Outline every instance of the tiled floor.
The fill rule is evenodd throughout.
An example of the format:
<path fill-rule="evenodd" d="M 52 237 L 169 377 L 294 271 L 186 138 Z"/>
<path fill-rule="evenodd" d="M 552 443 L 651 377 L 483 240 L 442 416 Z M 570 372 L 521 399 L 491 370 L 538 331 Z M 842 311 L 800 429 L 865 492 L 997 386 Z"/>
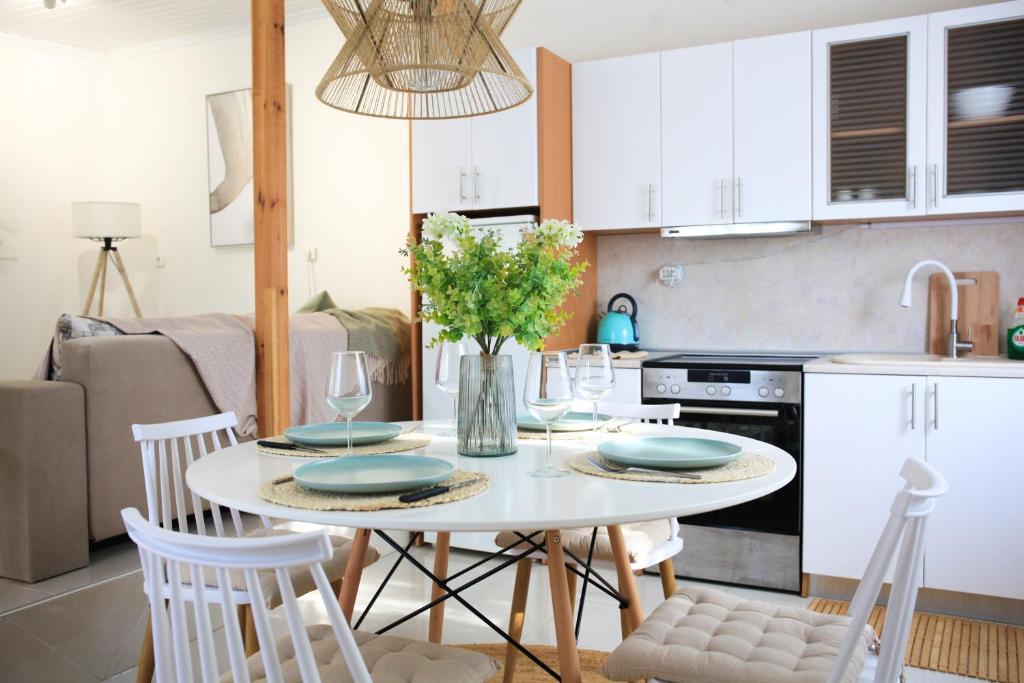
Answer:
<path fill-rule="evenodd" d="M 51 683 L 114 681 L 121 683 L 135 680 L 134 666 L 145 629 L 145 606 L 135 546 L 125 543 L 96 552 L 91 567 L 30 586 L 0 579 L 0 681 L 47 681 Z M 362 627 L 372 631 L 428 600 L 430 583 L 407 563 L 403 563 Z M 588 592 L 580 647 L 609 651 L 619 643 L 619 623 L 615 602 L 597 591 Z M 553 645 L 554 632 L 549 603 L 549 588 L 546 570 L 537 564 L 532 575 L 523 642 Z M 466 591 L 465 597 L 493 621 L 504 626 L 514 582 L 513 567 Z M 445 643 L 499 642 L 500 638 L 481 624 L 464 608 L 449 600 L 445 623 Z M 358 615 L 396 557 L 391 553 L 365 571 L 357 605 Z M 660 581 L 653 575 L 637 579 L 645 613 L 653 609 L 662 599 Z M 800 597 L 732 587 L 723 589 L 747 597 L 804 606 L 810 601 Z M 912 669 L 906 673 L 909 683 L 936 683 L 957 681 L 957 677 Z M 395 634 L 425 639 L 427 624 L 425 615 L 393 630 Z M 454 551 L 449 570 L 455 572 L 480 558 L 473 553 Z M 305 616 L 312 624 L 322 609 L 313 596 L 302 599 Z M 426 561 L 432 557 L 432 547 L 416 549 L 416 556 Z M 218 661 L 227 661 L 222 652 Z"/>

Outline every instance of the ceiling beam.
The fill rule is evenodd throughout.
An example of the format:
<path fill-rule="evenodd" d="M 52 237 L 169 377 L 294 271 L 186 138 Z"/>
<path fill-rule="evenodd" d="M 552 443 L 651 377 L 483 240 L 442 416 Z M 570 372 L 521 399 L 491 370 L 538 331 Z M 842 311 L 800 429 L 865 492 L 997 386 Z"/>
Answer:
<path fill-rule="evenodd" d="M 288 244 L 287 169 L 287 112 L 286 108 L 284 0 L 252 0 L 252 36 L 254 203 L 255 319 L 257 413 L 260 436 L 279 435 L 290 423 L 287 248 Z"/>

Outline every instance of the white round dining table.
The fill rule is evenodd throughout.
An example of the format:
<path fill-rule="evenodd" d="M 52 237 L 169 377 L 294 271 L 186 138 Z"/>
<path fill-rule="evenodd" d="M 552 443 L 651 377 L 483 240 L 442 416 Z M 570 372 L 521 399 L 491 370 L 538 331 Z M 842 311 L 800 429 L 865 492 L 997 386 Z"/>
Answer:
<path fill-rule="evenodd" d="M 401 423 L 434 436 L 429 445 L 411 452 L 445 459 L 464 471 L 486 473 L 491 483 L 485 492 L 460 501 L 417 508 L 365 512 L 305 510 L 271 503 L 261 498 L 258 491 L 264 483 L 290 474 L 299 466 L 314 459 L 260 454 L 251 441 L 204 456 L 188 467 L 186 478 L 191 491 L 213 502 L 259 516 L 356 528 L 339 598 L 347 616 L 351 616 L 371 530 L 436 531 L 444 540 L 446 554 L 448 534 L 461 531 L 544 530 L 562 681 L 580 681 L 579 662 L 573 635 L 571 607 L 559 529 L 607 527 L 615 559 L 619 591 L 628 603 L 627 614 L 630 629 L 637 627 L 643 617 L 620 525 L 699 514 L 751 501 L 780 489 L 794 478 L 797 464 L 789 454 L 770 444 L 731 434 L 666 425 L 633 425 L 625 439 L 649 434 L 711 438 L 734 443 L 774 461 L 772 473 L 752 479 L 723 483 L 661 483 L 629 481 L 588 475 L 574 471 L 562 478 L 537 478 L 528 473 L 542 462 L 547 445 L 543 439 L 519 439 L 519 451 L 512 456 L 481 458 L 457 455 L 455 437 L 444 435 L 452 426 L 433 422 Z M 556 466 L 595 447 L 588 440 L 554 440 L 552 460 Z M 446 591 L 436 581 L 434 597 Z M 439 563 L 435 557 L 435 568 L 446 569 L 447 559 Z M 430 618 L 444 614 L 435 607 Z"/>

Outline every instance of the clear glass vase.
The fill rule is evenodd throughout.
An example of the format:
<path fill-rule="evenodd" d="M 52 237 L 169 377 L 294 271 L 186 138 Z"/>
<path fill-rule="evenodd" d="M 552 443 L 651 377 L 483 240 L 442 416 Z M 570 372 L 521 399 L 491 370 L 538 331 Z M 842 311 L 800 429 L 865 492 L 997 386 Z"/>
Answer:
<path fill-rule="evenodd" d="M 517 426 L 512 357 L 508 355 L 471 354 L 461 357 L 458 402 L 457 450 L 460 455 L 483 457 L 511 455 L 517 451 Z"/>

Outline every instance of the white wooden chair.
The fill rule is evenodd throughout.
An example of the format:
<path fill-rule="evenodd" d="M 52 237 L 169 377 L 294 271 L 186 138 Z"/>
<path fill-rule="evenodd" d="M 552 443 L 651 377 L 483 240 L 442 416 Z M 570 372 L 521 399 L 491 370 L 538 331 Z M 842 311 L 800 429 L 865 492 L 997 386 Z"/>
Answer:
<path fill-rule="evenodd" d="M 899 680 L 922 569 L 925 526 L 936 500 L 949 489 L 941 474 L 921 460 L 909 458 L 900 471 L 906 483 L 890 506 L 890 515 L 852 601 L 848 616 L 830 615 L 754 601 L 745 601 L 718 590 L 700 587 L 681 590 L 656 609 L 644 623 L 612 653 L 603 672 L 609 679 L 625 681 L 640 679 L 669 682 L 700 681 L 792 681 L 799 669 L 799 680 L 838 683 L 855 680 L 894 683 Z M 867 621 L 894 559 L 895 566 L 882 639 L 879 648 Z"/>
<path fill-rule="evenodd" d="M 676 518 L 652 522 L 622 525 L 622 529 L 631 568 L 635 573 L 657 566 L 661 580 L 664 595 L 667 599 L 677 591 L 673 558 L 683 550 L 684 542 L 679 535 L 679 524 Z M 678 403 L 642 405 L 598 402 L 599 413 L 622 421 L 669 425 L 681 415 Z M 509 633 L 517 640 L 521 635 L 524 623 L 530 576 L 534 559 L 546 559 L 545 554 L 539 551 L 519 561 L 509 622 Z M 594 528 L 561 530 L 562 545 L 580 558 L 589 554 Z M 607 565 L 615 562 L 606 529 L 598 529 L 592 561 Z M 504 669 L 505 681 L 510 681 L 519 652 L 515 647 L 507 646 Z M 514 530 L 497 533 L 494 543 L 503 549 L 522 539 Z M 569 591 L 575 610 L 576 574 L 568 570 Z M 572 409 L 581 412 L 591 412 L 593 402 L 576 400 Z M 624 610 L 620 620 L 624 638 L 629 633 Z M 526 536 L 531 532 L 518 532 Z"/>
<path fill-rule="evenodd" d="M 272 683 L 290 682 L 318 683 L 322 680 L 368 683 L 374 681 L 403 682 L 473 683 L 485 680 L 497 671 L 497 662 L 481 654 L 397 637 L 353 632 L 344 617 L 323 566 L 336 552 L 328 535 L 324 530 L 258 538 L 224 538 L 171 531 L 145 520 L 135 508 L 121 511 L 129 535 L 139 549 L 153 628 L 156 682 L 161 683 L 191 683 L 194 679 L 209 683 L 221 680 L 222 668 L 228 668 L 231 680 L 241 683 L 260 678 Z M 306 626 L 292 585 L 295 572 L 309 573 L 329 624 Z M 237 608 L 246 597 L 251 598 L 254 629 L 262 646 L 258 654 L 247 657 L 241 635 Z M 273 576 L 287 626 L 287 635 L 275 641 L 266 592 L 265 575 Z M 212 614 L 219 606 L 228 661 L 218 662 Z M 191 611 L 198 653 L 198 671 L 193 670 L 187 611 Z M 207 590 L 195 590 L 186 577 L 206 573 L 214 579 Z M 244 583 L 240 592 L 231 574 L 241 574 Z"/>
<path fill-rule="evenodd" d="M 246 532 L 239 510 L 227 508 L 231 524 L 225 524 L 223 507 L 209 501 L 213 528 L 209 529 L 204 513 L 204 500 L 190 490 L 184 480 L 184 470 L 196 460 L 224 447 L 238 445 L 233 429 L 238 423 L 233 411 L 216 415 L 167 423 L 146 425 L 134 424 L 132 429 L 135 440 L 140 444 L 143 463 L 149 522 L 167 529 L 175 529 L 175 519 L 180 530 L 191 531 L 193 526 L 199 536 L 236 537 L 266 537 L 291 535 L 296 533 L 285 529 L 275 529 L 268 517 L 260 517 L 261 527 Z M 257 640 L 252 621 L 251 600 L 244 595 L 244 578 L 237 572 L 232 575 L 238 594 L 236 602 L 240 605 L 239 621 L 243 630 L 247 654 L 255 652 Z M 338 593 L 347 560 L 351 541 L 341 536 L 328 536 L 335 554 L 323 564 L 328 577 Z M 148 681 L 152 675 L 153 658 L 148 633 L 140 655 L 138 681 Z M 272 572 L 261 577 L 264 582 L 263 597 L 271 608 L 280 603 L 281 595 Z M 293 579 L 292 591 L 301 595 L 316 589 L 307 571 L 299 572 Z M 379 558 L 372 548 L 367 551 L 367 565 Z M 212 585 L 214 577 L 208 573 L 203 576 L 206 585 Z"/>

